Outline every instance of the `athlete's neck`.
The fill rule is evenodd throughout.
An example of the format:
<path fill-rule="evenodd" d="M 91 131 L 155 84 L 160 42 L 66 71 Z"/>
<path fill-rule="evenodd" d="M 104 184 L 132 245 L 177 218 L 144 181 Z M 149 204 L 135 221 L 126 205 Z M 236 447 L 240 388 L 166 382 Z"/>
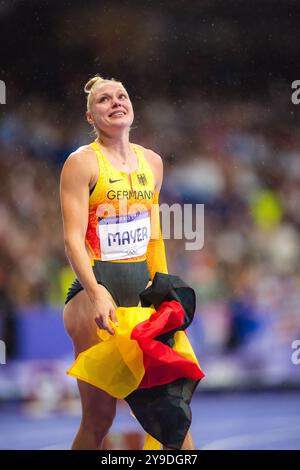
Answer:
<path fill-rule="evenodd" d="M 97 137 L 96 141 L 105 149 L 114 156 L 114 158 L 118 159 L 123 162 L 126 161 L 132 152 L 129 140 L 128 135 L 118 136 L 119 137 L 101 135 L 101 137 Z"/>

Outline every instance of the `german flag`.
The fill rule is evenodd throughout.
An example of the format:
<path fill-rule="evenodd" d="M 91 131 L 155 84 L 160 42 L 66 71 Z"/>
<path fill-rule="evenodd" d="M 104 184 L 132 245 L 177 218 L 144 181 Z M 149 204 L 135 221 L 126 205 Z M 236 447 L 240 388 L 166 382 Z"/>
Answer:
<path fill-rule="evenodd" d="M 184 330 L 192 323 L 195 310 L 195 294 L 192 288 L 187 285 L 177 276 L 156 272 L 152 285 L 140 294 L 142 307 L 117 307 L 116 312 L 119 326 L 112 325 L 116 334 L 112 336 L 103 330 L 97 330 L 101 342 L 79 355 L 67 373 L 100 388 L 115 397 L 125 399 L 131 408 L 134 415 L 148 434 L 165 446 L 171 449 L 180 449 L 191 423 L 190 401 L 197 385 L 204 376 Z"/>

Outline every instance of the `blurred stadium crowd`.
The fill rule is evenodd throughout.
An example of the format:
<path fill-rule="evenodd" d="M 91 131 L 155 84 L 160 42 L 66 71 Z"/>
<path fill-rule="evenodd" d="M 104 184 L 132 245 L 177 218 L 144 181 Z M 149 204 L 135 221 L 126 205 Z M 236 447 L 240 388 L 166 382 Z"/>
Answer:
<path fill-rule="evenodd" d="M 103 18 L 95 6 L 87 11 L 78 5 L 68 17 L 62 6 L 59 15 L 48 15 L 48 29 L 40 30 L 45 21 L 29 21 L 29 13 L 23 17 L 23 34 L 33 24 L 31 34 L 23 43 L 29 52 L 32 37 L 42 32 L 42 47 L 35 54 L 27 55 L 26 63 L 19 58 L 17 64 L 25 66 L 19 76 L 11 68 L 11 99 L 0 117 L 0 182 L 1 190 L 0 213 L 0 271 L 1 311 L 7 339 L 11 333 L 13 316 L 20 314 L 21 307 L 53 305 L 62 309 L 66 292 L 73 278 L 64 253 L 59 197 L 59 173 L 64 160 L 74 149 L 93 140 L 88 124 L 84 122 L 85 99 L 82 89 L 86 80 L 96 72 L 120 79 L 130 92 L 136 115 L 131 140 L 162 154 L 165 167 L 165 179 L 160 202 L 205 203 L 205 243 L 201 251 L 185 251 L 182 240 L 166 240 L 169 272 L 179 274 L 196 289 L 198 300 L 198 314 L 192 335 L 209 362 L 209 357 L 218 357 L 214 364 L 224 380 L 230 380 L 233 356 L 238 357 L 247 373 L 260 368 L 271 377 L 285 377 L 292 340 L 300 337 L 300 155 L 299 110 L 291 104 L 289 80 L 271 77 L 263 89 L 257 83 L 257 93 L 237 93 L 228 85 L 236 80 L 236 63 L 240 65 L 236 87 L 243 87 L 245 70 L 254 76 L 242 59 L 243 47 L 238 45 L 243 26 L 223 17 L 216 25 L 217 38 L 210 23 L 181 22 L 175 13 L 172 25 L 167 14 L 158 16 L 153 9 L 144 29 L 138 21 L 139 12 L 128 6 L 121 9 L 107 9 Z M 252 55 L 260 62 L 260 45 L 254 39 L 262 34 L 258 23 L 251 37 Z M 182 39 L 169 55 L 169 28 Z M 187 36 L 194 24 L 199 33 L 192 46 Z M 269 51 L 276 47 L 276 36 L 268 43 Z M 29 84 L 28 73 L 41 77 Z M 56 56 L 49 44 L 61 45 Z M 8 11 L 12 21 L 18 22 L 18 14 Z M 218 54 L 227 57 L 227 63 L 218 61 Z M 109 43 L 109 50 L 101 51 L 102 43 Z M 209 53 L 215 54 L 214 58 L 204 62 Z M 169 63 L 171 72 L 164 78 Z M 176 52 L 181 60 L 173 61 Z M 200 54 L 206 37 L 205 51 Z M 126 47 L 120 47 L 125 37 Z M 162 75 L 156 69 L 162 66 Z"/>

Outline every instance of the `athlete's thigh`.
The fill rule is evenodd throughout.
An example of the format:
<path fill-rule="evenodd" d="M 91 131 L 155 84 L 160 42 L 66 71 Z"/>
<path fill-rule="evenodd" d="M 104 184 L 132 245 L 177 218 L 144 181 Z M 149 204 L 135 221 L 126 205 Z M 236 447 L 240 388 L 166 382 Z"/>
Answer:
<path fill-rule="evenodd" d="M 81 352 L 98 343 L 100 340 L 97 334 L 97 326 L 94 319 L 94 311 L 91 303 L 85 291 L 81 289 L 66 305 L 63 314 L 64 325 L 67 332 L 71 338 L 74 346 L 75 358 Z"/>
<path fill-rule="evenodd" d="M 64 321 L 65 327 L 73 342 L 75 357 L 83 351 L 93 346 L 101 341 L 97 334 L 97 327 L 95 322 L 91 303 L 85 291 L 83 289 L 73 297 L 66 305 L 64 311 Z M 100 389 L 83 381 L 79 380 L 77 381 L 82 403 L 83 414 L 84 418 L 97 422 L 105 419 L 109 420 L 114 418 L 116 406 L 116 399 Z"/>

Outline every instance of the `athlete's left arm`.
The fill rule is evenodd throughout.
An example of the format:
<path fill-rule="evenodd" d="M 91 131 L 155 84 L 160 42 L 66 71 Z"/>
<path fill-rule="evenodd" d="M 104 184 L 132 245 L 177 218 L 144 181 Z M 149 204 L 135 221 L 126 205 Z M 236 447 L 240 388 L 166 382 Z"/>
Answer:
<path fill-rule="evenodd" d="M 151 150 L 147 150 L 147 157 L 153 171 L 155 178 L 155 189 L 151 213 L 151 237 L 147 248 L 146 259 L 151 280 L 152 280 L 156 272 L 168 273 L 164 241 L 162 235 L 160 224 L 159 207 L 159 195 L 163 180 L 163 163 L 161 157 Z"/>

